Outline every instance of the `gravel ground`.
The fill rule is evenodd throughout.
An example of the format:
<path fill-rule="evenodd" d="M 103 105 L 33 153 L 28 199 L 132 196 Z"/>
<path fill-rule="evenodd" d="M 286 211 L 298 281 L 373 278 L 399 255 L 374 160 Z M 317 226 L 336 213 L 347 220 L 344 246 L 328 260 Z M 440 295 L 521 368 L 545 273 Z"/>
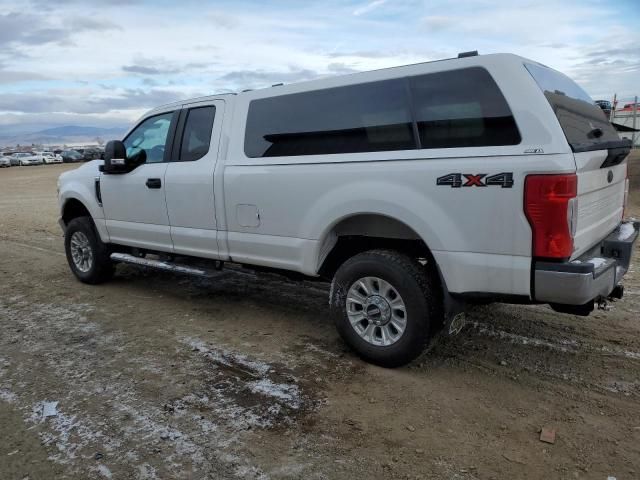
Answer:
<path fill-rule="evenodd" d="M 96 288 L 78 283 L 69 272 L 57 223 L 56 178 L 72 164 L 0 169 L 0 479 L 151 479 L 268 478 L 341 479 L 345 478 L 454 479 L 640 478 L 640 276 L 633 265 L 626 279 L 626 298 L 586 318 L 558 314 L 543 306 L 492 305 L 472 310 L 467 327 L 456 337 L 443 337 L 430 352 L 408 367 L 388 371 L 361 362 L 345 349 L 327 316 L 327 292 L 324 284 L 290 282 L 277 276 L 227 270 L 207 281 L 120 266 L 114 281 Z M 555 445 L 539 441 L 542 426 L 556 430 Z M 640 194 L 633 190 L 629 214 L 640 218 Z"/>

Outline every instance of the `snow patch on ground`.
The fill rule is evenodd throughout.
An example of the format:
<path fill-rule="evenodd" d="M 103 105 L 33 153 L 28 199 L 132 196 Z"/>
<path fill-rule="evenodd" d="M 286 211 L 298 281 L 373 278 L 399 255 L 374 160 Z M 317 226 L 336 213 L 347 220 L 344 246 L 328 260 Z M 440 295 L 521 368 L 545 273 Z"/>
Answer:
<path fill-rule="evenodd" d="M 289 406 L 294 409 L 298 409 L 300 406 L 300 391 L 297 385 L 280 383 L 275 383 L 269 379 L 265 378 L 248 383 L 248 387 L 252 392 L 274 397 L 285 402 Z"/>
<path fill-rule="evenodd" d="M 577 353 L 580 351 L 588 351 L 595 352 L 638 360 L 640 360 L 640 352 L 636 352 L 607 346 L 597 346 L 581 343 L 574 339 L 560 339 L 556 342 L 542 339 L 515 334 L 500 329 L 496 329 L 486 323 L 478 322 L 468 322 L 470 326 L 481 334 L 507 340 L 516 344 L 529 345 L 537 347 L 542 347 L 565 353 Z"/>
<path fill-rule="evenodd" d="M 16 395 L 11 391 L 5 388 L 0 388 L 0 401 L 11 404 L 16 403 L 18 399 Z"/>
<path fill-rule="evenodd" d="M 114 478 L 109 468 L 102 464 L 96 468 L 96 469 L 99 474 L 105 478 L 110 479 Z"/>
<path fill-rule="evenodd" d="M 565 339 L 560 343 L 555 343 L 542 339 L 524 336 L 493 328 L 491 326 L 481 322 L 470 322 L 469 325 L 480 333 L 492 337 L 496 337 L 501 339 L 505 339 L 513 343 L 525 345 L 529 345 L 539 347 L 545 347 L 554 350 L 563 352 L 574 351 L 579 344 L 575 341 Z"/>
<path fill-rule="evenodd" d="M 603 346 L 601 347 L 601 351 L 608 354 L 612 354 L 629 358 L 637 360 L 640 360 L 640 352 L 637 352 Z"/>
<path fill-rule="evenodd" d="M 82 451 L 93 445 L 101 445 L 104 451 L 113 452 L 120 446 L 120 441 L 110 438 L 89 421 L 82 419 L 78 415 L 68 414 L 58 411 L 55 416 L 47 418 L 42 415 L 47 402 L 42 401 L 35 404 L 26 419 L 31 424 L 42 427 L 39 432 L 43 445 L 51 446 L 58 450 L 53 452 L 49 458 L 59 464 L 68 465 L 78 458 L 82 458 Z"/>
<path fill-rule="evenodd" d="M 138 466 L 138 471 L 137 480 L 156 480 L 159 478 L 156 469 L 147 463 Z"/>
<path fill-rule="evenodd" d="M 162 381 L 171 384 L 174 373 L 166 370 L 166 359 L 162 352 L 135 355 L 126 347 L 127 343 L 119 333 L 106 332 L 97 324 L 89 321 L 85 314 L 93 309 L 88 305 L 37 304 L 17 298 L 12 302 L 0 301 L 0 318 L 17 327 L 0 341 L 0 345 L 20 343 L 23 352 L 42 363 L 40 368 L 53 373 L 56 384 L 68 386 L 66 391 L 58 392 L 56 415 L 43 416 L 48 400 L 29 399 L 35 395 L 48 395 L 46 389 L 35 383 L 19 363 L 10 373 L 0 369 L 3 380 L 2 399 L 14 402 L 25 412 L 25 422 L 32 425 L 49 451 L 51 460 L 65 466 L 69 474 L 105 478 L 117 478 L 121 472 L 111 472 L 105 465 L 91 466 L 84 461 L 100 451 L 113 458 L 127 458 L 139 479 L 186 478 L 192 475 L 207 477 L 217 472 L 221 475 L 236 470 L 253 473 L 247 478 L 260 478 L 263 474 L 245 458 L 228 451 L 243 442 L 240 437 L 247 430 L 237 428 L 238 419 L 258 425 L 264 418 L 238 405 L 232 394 L 228 399 L 223 391 L 222 398 L 234 408 L 215 408 L 218 398 L 201 398 L 194 405 L 184 401 L 184 409 L 177 414 L 170 414 L 162 406 L 145 397 L 137 385 L 131 383 L 126 371 L 140 371 L 140 365 L 148 365 L 147 371 L 165 377 Z M 253 373 L 251 380 L 260 379 L 272 369 L 268 364 L 252 361 L 243 356 L 218 352 L 217 360 Z M 87 410 L 86 398 L 98 398 L 105 402 L 100 411 Z M 52 338 L 63 339 L 63 352 L 51 350 L 58 345 Z M 191 365 L 184 365 L 181 374 L 190 373 Z M 118 361 L 119 370 L 111 368 Z M 154 451 L 163 451 L 159 457 Z"/>
<path fill-rule="evenodd" d="M 292 416 L 305 405 L 305 399 L 295 377 L 268 363 L 251 359 L 244 355 L 222 348 L 210 346 L 200 339 L 188 337 L 180 340 L 212 363 L 203 366 L 203 375 L 209 378 L 206 382 L 213 387 L 197 395 L 189 395 L 172 404 L 179 411 L 183 409 L 180 403 L 201 408 L 205 405 L 207 409 L 212 409 L 235 428 L 245 430 L 253 427 L 268 428 L 278 424 L 293 422 Z"/>
<path fill-rule="evenodd" d="M 246 368 L 254 374 L 262 376 L 268 374 L 272 368 L 269 364 L 248 359 L 246 355 L 239 354 L 231 351 L 217 348 L 210 348 L 206 343 L 199 339 L 187 338 L 182 340 L 194 350 L 206 355 L 216 362 L 228 366 L 241 366 Z"/>

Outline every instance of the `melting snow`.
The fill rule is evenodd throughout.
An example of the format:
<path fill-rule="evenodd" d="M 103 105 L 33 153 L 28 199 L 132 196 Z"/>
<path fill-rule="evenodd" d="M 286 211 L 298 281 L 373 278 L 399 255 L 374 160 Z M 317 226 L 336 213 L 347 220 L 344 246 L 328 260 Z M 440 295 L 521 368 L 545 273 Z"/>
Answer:
<path fill-rule="evenodd" d="M 603 265 L 607 262 L 607 259 L 599 257 L 595 257 L 590 259 L 584 261 L 584 262 L 580 260 L 575 260 L 570 263 L 578 264 L 585 263 L 589 263 L 593 264 L 595 269 L 597 269 Z"/>
<path fill-rule="evenodd" d="M 244 355 L 239 354 L 221 349 L 212 349 L 208 347 L 206 343 L 198 339 L 186 338 L 185 342 L 193 349 L 205 354 L 217 363 L 230 367 L 240 365 L 247 368 L 250 372 L 244 372 L 259 376 L 267 375 L 271 370 L 271 366 L 263 362 L 250 360 Z"/>
<path fill-rule="evenodd" d="M 16 297 L 13 301 L 0 300 L 0 317 L 22 327 L 23 348 L 43 359 L 44 367 L 54 371 L 58 381 L 70 386 L 68 392 L 59 399 L 63 409 L 48 399 L 40 401 L 14 394 L 8 389 L 10 385 L 45 396 L 47 391 L 39 387 L 32 378 L 18 371 L 11 376 L 3 367 L 6 361 L 0 357 L 0 401 L 12 402 L 25 412 L 25 421 L 32 425 L 49 451 L 51 461 L 64 465 L 68 472 L 80 475 L 90 470 L 93 474 L 82 478 L 114 479 L 117 475 L 101 464 L 87 465 L 84 459 L 98 451 L 120 458 L 127 458 L 134 466 L 147 447 L 164 444 L 165 453 L 157 465 L 142 464 L 137 466 L 139 479 L 186 478 L 187 468 L 204 476 L 218 461 L 232 469 L 242 467 L 254 473 L 253 478 L 261 478 L 261 473 L 246 458 L 222 451 L 239 441 L 238 436 L 247 430 L 235 428 L 238 419 L 246 420 L 252 412 L 237 404 L 234 396 L 221 391 L 221 399 L 230 403 L 217 407 L 218 397 L 205 407 L 213 418 L 203 418 L 202 411 L 186 403 L 182 421 L 177 411 L 171 418 L 164 409 L 140 396 L 125 377 L 115 373 L 107 378 L 93 375 L 99 358 L 114 357 L 124 351 L 122 337 L 117 333 L 105 334 L 99 325 L 89 321 L 83 314 L 92 308 L 87 305 L 64 305 L 30 303 Z M 99 413 L 84 411 L 84 399 L 97 396 L 107 396 L 104 414 L 112 418 L 125 418 L 129 420 L 119 425 L 123 430 L 122 435 L 114 436 L 106 419 Z M 145 354 L 143 358 L 133 354 L 123 359 L 134 369 L 145 362 L 162 374 L 165 357 Z M 248 380 L 261 379 L 261 372 L 268 373 L 272 367 L 238 356 L 237 360 L 254 374 Z M 65 345 L 64 356 L 52 351 L 51 338 L 83 338 Z M 233 361 L 222 352 L 220 357 L 233 365 Z M 255 414 L 257 424 L 264 420 L 263 416 Z M 45 419 L 44 413 L 54 413 L 58 413 Z M 240 384 L 247 392 L 246 380 Z M 160 464 L 164 472 L 156 471 Z"/>
<path fill-rule="evenodd" d="M 12 392 L 7 389 L 1 388 L 0 389 L 0 400 L 1 400 L 7 403 L 15 403 L 17 400 L 17 396 Z"/>
<path fill-rule="evenodd" d="M 595 257 L 590 259 L 586 262 L 593 264 L 595 269 L 599 268 L 601 266 L 607 262 L 607 260 L 603 258 L 599 257 Z"/>
<path fill-rule="evenodd" d="M 53 402 L 44 402 L 42 405 L 42 418 L 44 419 L 48 417 L 52 417 L 57 416 L 57 407 L 59 402 L 55 401 Z"/>
<path fill-rule="evenodd" d="M 101 464 L 97 468 L 98 473 L 99 473 L 104 477 L 108 479 L 112 479 L 113 476 L 112 475 L 111 471 L 106 466 Z"/>
<path fill-rule="evenodd" d="M 260 393 L 264 395 L 274 397 L 284 401 L 289 406 L 294 409 L 298 409 L 300 406 L 300 394 L 298 386 L 293 384 L 273 383 L 270 379 L 264 378 L 247 384 L 253 393 Z"/>
<path fill-rule="evenodd" d="M 186 338 L 182 341 L 221 367 L 224 371 L 213 368 L 210 372 L 212 383 L 220 385 L 222 390 L 214 389 L 208 393 L 213 397 L 189 395 L 180 400 L 188 404 L 199 404 L 203 402 L 216 411 L 237 428 L 246 428 L 250 426 L 265 428 L 284 421 L 290 421 L 288 413 L 299 410 L 303 404 L 303 396 L 294 376 L 277 372 L 275 367 L 264 362 L 249 359 L 245 356 L 228 350 L 211 347 L 199 339 Z M 248 392 L 261 396 L 257 403 L 247 406 L 242 402 L 238 402 L 237 397 L 245 398 Z M 278 380 L 283 377 L 290 381 L 284 382 Z"/>
<path fill-rule="evenodd" d="M 634 234 L 635 230 L 633 223 L 623 223 L 620 227 L 618 233 L 617 239 L 621 241 L 624 240 L 628 239 L 630 237 Z"/>

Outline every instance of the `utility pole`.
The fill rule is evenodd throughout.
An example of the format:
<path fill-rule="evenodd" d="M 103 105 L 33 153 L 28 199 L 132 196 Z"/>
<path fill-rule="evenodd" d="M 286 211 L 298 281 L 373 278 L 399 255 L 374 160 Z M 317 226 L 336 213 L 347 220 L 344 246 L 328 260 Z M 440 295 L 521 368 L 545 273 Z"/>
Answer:
<path fill-rule="evenodd" d="M 632 148 L 636 148 L 636 127 L 637 113 L 638 101 L 638 97 L 636 94 L 634 102 L 633 111 L 632 109 L 633 115 L 632 126 L 634 130 L 632 133 Z"/>
<path fill-rule="evenodd" d="M 617 93 L 615 93 L 613 98 L 612 107 L 610 111 L 609 117 L 609 121 L 612 122 L 613 122 L 614 119 L 617 102 Z"/>

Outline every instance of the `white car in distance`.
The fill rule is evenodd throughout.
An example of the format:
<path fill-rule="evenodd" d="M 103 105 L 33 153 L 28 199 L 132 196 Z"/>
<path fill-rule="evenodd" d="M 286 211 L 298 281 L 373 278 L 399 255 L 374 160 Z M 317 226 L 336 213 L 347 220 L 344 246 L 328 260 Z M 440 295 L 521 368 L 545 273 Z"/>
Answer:
<path fill-rule="evenodd" d="M 13 155 L 14 159 L 17 159 L 20 166 L 39 165 L 43 164 L 42 157 L 36 155 L 32 153 L 24 152 L 18 152 Z"/>
<path fill-rule="evenodd" d="M 34 152 L 34 155 L 41 157 L 44 164 L 50 164 L 63 163 L 63 157 L 50 151 L 41 151 L 37 152 Z"/>

